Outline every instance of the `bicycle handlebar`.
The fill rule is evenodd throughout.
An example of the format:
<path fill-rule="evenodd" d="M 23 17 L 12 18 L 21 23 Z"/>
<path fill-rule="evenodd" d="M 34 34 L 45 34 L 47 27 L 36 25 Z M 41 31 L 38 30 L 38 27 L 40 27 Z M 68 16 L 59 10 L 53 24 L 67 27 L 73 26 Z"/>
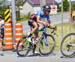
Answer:
<path fill-rule="evenodd" d="M 48 28 L 53 29 L 51 33 L 52 34 L 56 35 L 55 30 L 56 32 L 56 26 L 55 28 L 49 27 L 51 26 L 45 27 L 45 26 L 38 31 L 42 31 L 46 28 Z"/>
<path fill-rule="evenodd" d="M 53 28 L 49 26 L 47 27 L 54 30 L 51 31 L 51 34 L 57 35 L 56 34 L 55 32 L 57 29 L 56 25 L 55 28 Z"/>

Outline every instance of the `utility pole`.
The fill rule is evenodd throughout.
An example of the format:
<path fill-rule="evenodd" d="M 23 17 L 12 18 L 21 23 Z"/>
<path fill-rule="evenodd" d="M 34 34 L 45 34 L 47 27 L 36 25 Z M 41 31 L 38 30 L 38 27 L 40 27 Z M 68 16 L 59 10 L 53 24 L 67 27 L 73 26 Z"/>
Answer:
<path fill-rule="evenodd" d="M 72 6 L 71 0 L 70 0 L 69 5 L 70 5 L 69 9 L 70 13 L 70 21 L 69 19 L 70 25 L 70 33 L 71 33 L 72 21 L 71 14 L 72 10 L 71 6 L 72 8 L 71 4 Z"/>
<path fill-rule="evenodd" d="M 70 14 L 69 21 L 70 27 L 69 28 L 71 34 L 72 28 L 71 30 L 72 26 L 72 19 L 71 14 L 72 10 L 71 6 L 72 8 L 71 4 L 72 6 L 71 0 L 68 1 L 70 1 L 69 4 L 70 5 L 69 10 L 70 11 L 69 16 Z M 71 40 L 71 35 L 70 37 L 70 42 Z"/>
<path fill-rule="evenodd" d="M 62 21 L 61 26 L 62 27 L 61 30 L 62 31 L 61 36 L 61 40 L 63 37 L 63 23 L 64 25 L 63 20 L 63 0 L 62 0 L 62 4 L 61 13 L 61 17 Z"/>
<path fill-rule="evenodd" d="M 15 32 L 16 28 L 15 30 L 16 18 L 16 11 L 15 0 L 11 0 L 11 4 L 12 10 L 12 21 L 13 33 L 13 44 L 15 44 Z"/>

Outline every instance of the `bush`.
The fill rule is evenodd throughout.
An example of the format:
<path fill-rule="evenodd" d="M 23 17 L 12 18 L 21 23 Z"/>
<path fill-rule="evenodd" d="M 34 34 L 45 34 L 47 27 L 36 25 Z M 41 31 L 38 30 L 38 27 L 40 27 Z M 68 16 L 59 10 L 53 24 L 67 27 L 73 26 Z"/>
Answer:
<path fill-rule="evenodd" d="M 22 15 L 18 21 L 20 22 L 25 21 L 27 21 L 30 17 L 30 11 L 27 15 L 23 16 Z"/>
<path fill-rule="evenodd" d="M 29 16 L 21 16 L 19 20 L 17 20 L 18 22 L 27 21 L 29 18 Z"/>
<path fill-rule="evenodd" d="M 4 19 L 4 13 L 4 12 L 2 7 L 0 5 L 0 15 L 2 15 Z"/>
<path fill-rule="evenodd" d="M 75 8 L 75 3 L 73 4 L 72 5 L 72 9 L 74 12 Z"/>

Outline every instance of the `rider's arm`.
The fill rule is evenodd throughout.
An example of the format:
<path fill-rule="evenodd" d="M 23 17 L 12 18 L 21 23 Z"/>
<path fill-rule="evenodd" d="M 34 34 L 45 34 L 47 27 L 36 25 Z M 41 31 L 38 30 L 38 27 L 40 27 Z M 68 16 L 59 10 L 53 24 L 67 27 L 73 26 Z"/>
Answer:
<path fill-rule="evenodd" d="M 40 17 L 37 17 L 37 22 L 43 24 L 43 21 L 41 21 Z"/>
<path fill-rule="evenodd" d="M 37 22 L 43 24 L 44 24 L 42 20 L 41 22 L 41 15 L 44 13 L 41 11 L 37 11 Z"/>

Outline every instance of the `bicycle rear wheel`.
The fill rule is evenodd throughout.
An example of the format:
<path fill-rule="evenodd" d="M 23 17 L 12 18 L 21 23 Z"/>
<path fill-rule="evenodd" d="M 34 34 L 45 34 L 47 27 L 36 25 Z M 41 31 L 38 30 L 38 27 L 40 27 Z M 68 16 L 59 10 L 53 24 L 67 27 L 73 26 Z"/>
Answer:
<path fill-rule="evenodd" d="M 29 43 L 25 37 L 24 37 L 20 39 L 17 45 L 16 51 L 17 49 L 17 54 L 20 56 L 27 56 L 27 54 L 28 54 L 30 50 L 29 49 Z"/>
<path fill-rule="evenodd" d="M 39 51 L 42 55 L 48 55 L 52 53 L 55 47 L 55 43 L 56 45 L 55 40 L 53 36 L 53 35 L 48 34 L 46 35 L 48 40 L 48 45 L 46 47 L 44 40 L 44 39 L 43 37 L 40 41 L 40 45 L 39 48 L 40 46 Z"/>
<path fill-rule="evenodd" d="M 67 57 L 73 57 L 75 52 L 74 48 L 75 50 L 75 33 L 71 33 L 67 35 L 62 39 L 62 40 L 60 48 L 62 55 L 66 56 Z"/>

